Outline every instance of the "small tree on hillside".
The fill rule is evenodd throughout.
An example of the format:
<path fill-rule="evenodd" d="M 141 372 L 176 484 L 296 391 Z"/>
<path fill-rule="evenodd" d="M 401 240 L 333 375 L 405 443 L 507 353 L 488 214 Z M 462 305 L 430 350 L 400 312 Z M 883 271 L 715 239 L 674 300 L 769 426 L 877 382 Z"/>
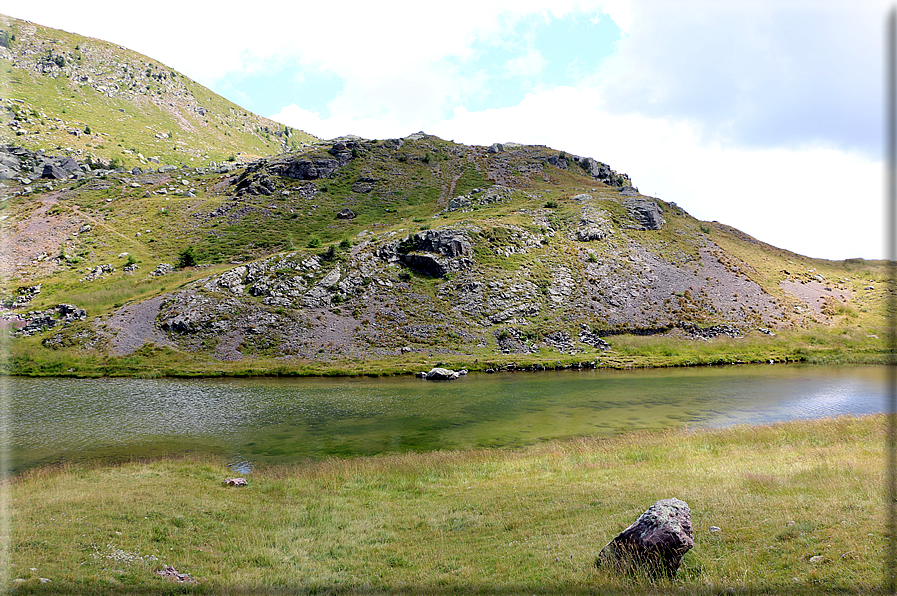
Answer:
<path fill-rule="evenodd" d="M 189 246 L 178 253 L 177 268 L 194 267 L 197 263 L 197 259 L 193 247 Z"/>

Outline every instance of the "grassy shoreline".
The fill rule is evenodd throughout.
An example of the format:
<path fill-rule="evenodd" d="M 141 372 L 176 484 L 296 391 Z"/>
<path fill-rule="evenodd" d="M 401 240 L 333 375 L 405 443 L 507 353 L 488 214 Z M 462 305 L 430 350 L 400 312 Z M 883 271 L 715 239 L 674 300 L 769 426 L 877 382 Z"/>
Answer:
<path fill-rule="evenodd" d="M 49 350 L 34 342 L 18 340 L 9 342 L 7 350 L 0 354 L 0 374 L 23 376 L 96 377 L 148 377 L 359 376 L 383 376 L 412 375 L 438 366 L 482 372 L 488 369 L 521 371 L 539 367 L 628 369 L 681 367 L 768 363 L 794 363 L 836 365 L 887 364 L 889 350 L 879 338 L 844 338 L 832 333 L 788 332 L 775 337 L 753 337 L 736 339 L 721 337 L 708 341 L 686 340 L 670 336 L 652 337 L 629 335 L 613 336 L 611 351 L 587 350 L 573 355 L 550 351 L 527 355 L 515 354 L 501 355 L 487 350 L 474 354 L 413 354 L 381 359 L 340 360 L 325 358 L 314 360 L 250 357 L 237 361 L 218 361 L 199 354 L 191 354 L 149 344 L 130 355 L 119 357 L 81 351 L 73 348 Z"/>
<path fill-rule="evenodd" d="M 402 593 L 600 594 L 833 593 L 881 593 L 883 532 L 884 417 L 879 415 L 698 431 L 635 432 L 614 437 L 551 441 L 525 448 L 400 454 L 263 467 L 250 475 L 248 489 L 224 488 L 221 480 L 234 474 L 220 460 L 204 456 L 126 462 L 120 465 L 70 465 L 26 471 L 4 485 L 11 513 L 10 572 L 7 583 L 21 593 L 136 594 L 197 593 L 207 594 Z M 652 584 L 638 578 L 617 578 L 593 568 L 594 557 L 604 544 L 658 499 L 676 496 L 690 503 L 696 544 L 675 579 Z M 155 574 L 165 564 L 201 582 L 193 586 L 171 582 Z"/>

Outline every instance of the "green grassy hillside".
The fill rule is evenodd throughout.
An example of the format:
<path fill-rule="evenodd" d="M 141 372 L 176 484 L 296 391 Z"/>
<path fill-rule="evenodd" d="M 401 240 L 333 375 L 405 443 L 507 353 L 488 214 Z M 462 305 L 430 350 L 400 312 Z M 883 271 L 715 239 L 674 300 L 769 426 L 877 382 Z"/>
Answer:
<path fill-rule="evenodd" d="M 117 45 L 0 15 L 0 109 L 7 111 L 14 126 L 5 127 L 13 143 L 31 149 L 44 149 L 49 153 L 70 155 L 100 163 L 121 165 L 127 168 L 157 163 L 196 166 L 228 160 L 247 160 L 299 147 L 315 141 L 316 137 L 250 113 L 161 63 Z"/>

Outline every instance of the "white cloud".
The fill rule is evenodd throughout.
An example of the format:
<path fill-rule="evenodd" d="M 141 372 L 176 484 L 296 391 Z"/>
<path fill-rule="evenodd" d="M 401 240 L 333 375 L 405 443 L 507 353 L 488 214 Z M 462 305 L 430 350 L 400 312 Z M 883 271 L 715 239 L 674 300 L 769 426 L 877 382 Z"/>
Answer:
<path fill-rule="evenodd" d="M 882 0 L 857 0 L 850 2 L 798 2 L 793 0 L 730 2 L 710 0 L 683 0 L 675 2 L 632 2 L 630 34 L 618 43 L 618 52 L 602 66 L 589 83 L 601 87 L 609 109 L 622 113 L 639 113 L 655 117 L 692 118 L 702 123 L 700 132 L 708 137 L 756 147 L 783 145 L 798 147 L 810 142 L 833 142 L 843 147 L 878 154 L 880 146 L 882 55 L 886 2 Z"/>

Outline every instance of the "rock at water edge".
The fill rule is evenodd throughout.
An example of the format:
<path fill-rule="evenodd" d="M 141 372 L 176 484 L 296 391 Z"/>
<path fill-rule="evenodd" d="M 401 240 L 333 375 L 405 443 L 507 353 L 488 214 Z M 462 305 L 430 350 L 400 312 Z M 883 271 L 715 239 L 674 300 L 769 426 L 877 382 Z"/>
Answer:
<path fill-rule="evenodd" d="M 452 370 L 438 367 L 432 369 L 427 373 L 425 378 L 428 380 L 450 380 L 457 379 L 460 375 L 460 373 Z"/>

